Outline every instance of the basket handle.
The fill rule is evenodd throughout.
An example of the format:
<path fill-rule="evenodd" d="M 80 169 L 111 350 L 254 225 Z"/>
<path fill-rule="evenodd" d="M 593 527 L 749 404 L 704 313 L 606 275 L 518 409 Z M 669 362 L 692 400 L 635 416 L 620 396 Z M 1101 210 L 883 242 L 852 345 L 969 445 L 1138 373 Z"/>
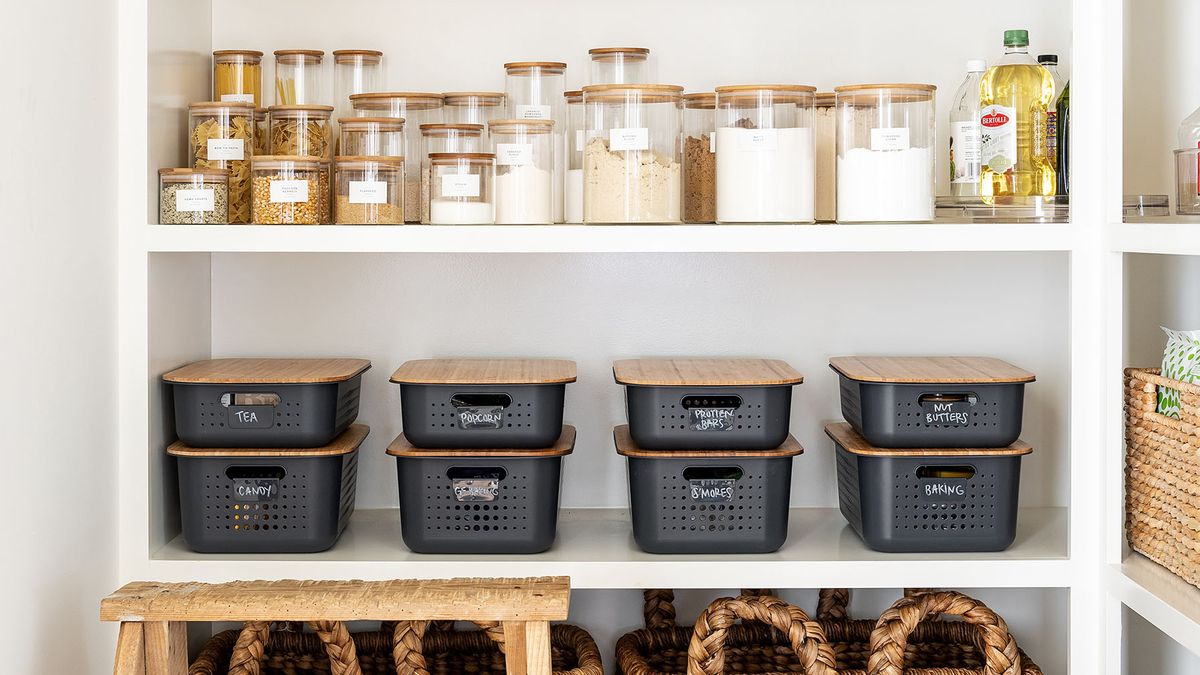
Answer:
<path fill-rule="evenodd" d="M 447 630 L 446 622 L 419 621 L 386 622 L 382 629 L 392 628 L 392 654 L 397 675 L 429 675 L 428 666 L 423 653 L 423 639 L 429 630 Z M 490 639 L 497 644 L 501 652 L 505 652 L 503 625 L 499 622 L 474 621 Z"/>
<path fill-rule="evenodd" d="M 941 614 L 960 615 L 965 622 L 977 626 L 980 632 L 984 662 L 982 675 L 1021 675 L 1022 659 L 1016 643 L 1003 619 L 981 602 L 954 591 L 937 591 L 917 594 L 900 599 L 881 615 L 870 637 L 870 652 L 867 671 L 873 675 L 904 675 L 904 657 L 909 637 L 918 624 L 930 617 Z"/>
<path fill-rule="evenodd" d="M 308 623 L 324 644 L 329 659 L 332 675 L 362 675 L 354 643 L 344 623 L 333 621 L 316 621 Z M 245 623 L 234 645 L 230 661 L 229 675 L 259 675 L 270 634 L 270 621 L 251 621 Z"/>
<path fill-rule="evenodd" d="M 649 589 L 643 591 L 644 601 L 644 618 L 646 627 L 652 629 L 670 628 L 675 626 L 677 617 L 674 605 L 674 592 L 670 589 Z M 773 596 L 775 592 L 771 589 L 741 589 L 741 596 L 746 597 Z"/>
<path fill-rule="evenodd" d="M 849 619 L 848 607 L 850 599 L 850 590 L 845 588 L 828 588 L 819 590 L 817 620 L 845 620 Z M 934 591 L 936 589 L 916 588 L 905 588 L 903 596 L 908 597 Z M 931 617 L 927 620 L 937 620 L 937 617 Z"/>
<path fill-rule="evenodd" d="M 806 675 L 837 675 L 834 653 L 818 623 L 810 619 L 801 609 L 773 597 L 744 597 L 722 598 L 712 603 L 698 618 L 688 650 L 688 675 L 722 675 L 725 670 L 725 642 L 728 629 L 738 619 L 763 622 L 785 634 Z"/>

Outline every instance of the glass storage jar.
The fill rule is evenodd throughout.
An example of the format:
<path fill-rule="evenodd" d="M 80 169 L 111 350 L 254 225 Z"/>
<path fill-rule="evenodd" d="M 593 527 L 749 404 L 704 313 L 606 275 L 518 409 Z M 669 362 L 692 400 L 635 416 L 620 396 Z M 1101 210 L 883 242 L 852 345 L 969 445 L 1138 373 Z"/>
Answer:
<path fill-rule="evenodd" d="M 927 84 L 865 84 L 835 87 L 838 126 L 837 199 L 838 222 L 916 222 L 932 220 L 934 204 L 935 86 Z"/>
<path fill-rule="evenodd" d="M 317 105 L 290 105 L 269 107 L 270 119 L 270 135 L 269 154 L 276 155 L 331 157 L 333 152 L 333 134 L 330 120 L 333 110 L 333 106 Z"/>
<path fill-rule="evenodd" d="M 228 222 L 228 185 L 229 171 L 225 169 L 164 168 L 159 170 L 160 194 L 160 224 L 224 224 Z"/>
<path fill-rule="evenodd" d="M 566 103 L 565 124 L 563 131 L 565 144 L 564 165 L 564 223 L 583 223 L 583 153 L 585 142 L 585 117 L 582 90 L 565 92 L 564 97 Z"/>
<path fill-rule="evenodd" d="M 508 120 L 491 120 L 488 125 L 492 150 L 495 158 L 494 196 L 496 224 L 553 224 L 553 204 L 554 120 Z"/>
<path fill-rule="evenodd" d="M 431 166 L 431 187 L 430 220 L 431 224 L 462 225 L 492 224 L 494 220 L 493 179 L 494 154 L 490 153 L 434 153 L 430 156 Z"/>
<path fill-rule="evenodd" d="M 583 88 L 588 139 L 584 152 L 584 223 L 680 223 L 680 174 L 679 151 L 681 86 L 644 84 L 640 85 L 592 85 Z"/>
<path fill-rule="evenodd" d="M 213 52 L 213 99 L 218 101 L 250 103 L 257 107 L 262 106 L 262 62 L 263 52 L 254 50 L 218 50 Z"/>
<path fill-rule="evenodd" d="M 253 112 L 254 126 L 254 133 L 253 154 L 258 155 L 264 155 L 269 154 L 270 135 L 269 132 L 269 112 L 268 108 L 255 108 Z"/>
<path fill-rule="evenodd" d="M 1176 212 L 1180 215 L 1200 215 L 1200 181 L 1198 181 L 1200 162 L 1200 149 L 1187 149 L 1175 150 L 1177 191 Z"/>
<path fill-rule="evenodd" d="M 486 125 L 490 120 L 502 118 L 505 114 L 505 97 L 503 93 L 495 92 L 449 92 L 444 94 L 444 113 L 443 122 L 450 124 L 471 124 Z"/>
<path fill-rule="evenodd" d="M 590 84 L 638 84 L 650 82 L 649 61 L 650 49 L 635 47 L 610 47 L 608 48 L 593 48 L 588 51 L 591 61 Z"/>
<path fill-rule="evenodd" d="M 478 153 L 486 150 L 483 139 L 485 126 L 475 124 L 443 124 L 422 124 L 420 130 L 419 162 L 420 170 L 418 192 L 414 193 L 414 200 L 419 200 L 421 206 L 418 214 L 410 213 L 409 217 L 419 216 L 419 223 L 430 223 L 429 211 L 431 166 L 429 155 L 433 153 Z M 412 211 L 418 210 L 410 207 Z"/>
<path fill-rule="evenodd" d="M 345 155 L 398 157 L 403 158 L 405 154 L 404 132 L 405 120 L 385 117 L 346 117 L 338 120 L 340 128 L 339 150 Z"/>
<path fill-rule="evenodd" d="M 736 85 L 717 87 L 717 218 L 718 223 L 768 223 L 813 222 L 814 167 L 813 118 L 814 87 L 799 85 Z"/>
<path fill-rule="evenodd" d="M 351 95 L 378 91 L 384 86 L 383 53 L 377 50 L 348 49 L 333 51 L 334 63 L 334 74 L 335 110 L 338 117 L 348 116 L 352 109 L 349 98 Z"/>
<path fill-rule="evenodd" d="M 836 202 L 837 196 L 837 125 L 835 111 L 835 94 L 831 92 L 816 93 L 814 100 L 814 145 L 815 167 L 814 202 L 814 218 L 816 222 L 835 222 L 837 218 Z"/>
<path fill-rule="evenodd" d="M 325 221 L 324 212 L 328 205 L 329 182 L 326 162 L 320 157 L 304 157 L 267 155 L 253 158 L 253 222 L 257 224 L 319 224 Z"/>
<path fill-rule="evenodd" d="M 334 224 L 402 225 L 404 221 L 403 189 L 404 185 L 403 175 L 404 169 L 403 157 L 355 156 L 339 156 L 334 159 L 335 175 Z"/>
<path fill-rule="evenodd" d="M 716 218 L 717 170 L 715 149 L 716 145 L 716 95 L 713 91 L 685 94 L 682 99 L 682 221 L 686 223 L 714 223 Z"/>
<path fill-rule="evenodd" d="M 419 222 L 421 210 L 412 206 L 420 202 L 420 191 L 422 160 L 421 145 L 421 125 L 442 122 L 444 107 L 443 94 L 422 92 L 375 92 L 352 95 L 350 99 L 356 117 L 390 117 L 404 120 L 405 149 L 418 149 L 418 152 L 405 152 L 406 208 L 407 222 Z"/>
<path fill-rule="evenodd" d="M 508 117 L 518 119 L 548 119 L 561 120 L 566 64 L 561 62 L 537 61 L 504 63 L 506 74 L 506 97 L 510 113 Z"/>
<path fill-rule="evenodd" d="M 294 105 L 319 104 L 323 102 L 322 60 L 325 53 L 320 50 L 289 49 L 275 51 L 275 105 Z"/>
<path fill-rule="evenodd" d="M 251 173 L 250 160 L 254 152 L 255 139 L 253 115 L 253 104 L 234 102 L 200 102 L 189 104 L 189 167 L 200 169 L 225 169 L 229 171 L 228 187 L 229 193 L 228 222 L 235 224 L 243 224 L 251 221 Z"/>

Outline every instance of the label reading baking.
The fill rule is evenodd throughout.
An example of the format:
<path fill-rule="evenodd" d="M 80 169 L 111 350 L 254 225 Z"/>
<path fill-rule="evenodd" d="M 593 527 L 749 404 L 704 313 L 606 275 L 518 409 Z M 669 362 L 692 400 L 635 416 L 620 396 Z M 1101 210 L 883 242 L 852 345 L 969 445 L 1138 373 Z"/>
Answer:
<path fill-rule="evenodd" d="M 215 191 L 211 189 L 180 189 L 175 191 L 176 212 L 212 212 L 215 208 Z"/>
<path fill-rule="evenodd" d="M 609 151 L 632 151 L 649 149 L 648 128 L 614 128 L 609 130 Z"/>
<path fill-rule="evenodd" d="M 249 93 L 235 93 L 231 94 L 222 94 L 220 98 L 221 102 L 227 102 L 254 103 L 254 95 Z"/>
<path fill-rule="evenodd" d="M 871 128 L 871 149 L 874 151 L 891 151 L 906 150 L 910 148 L 910 134 L 908 128 Z"/>
<path fill-rule="evenodd" d="M 382 204 L 387 202 L 387 183 L 384 181 L 349 181 L 348 198 L 350 203 L 357 204 Z"/>
<path fill-rule="evenodd" d="M 477 174 L 450 174 L 441 176 L 442 188 L 441 196 L 446 197 L 480 197 L 480 176 Z"/>
<path fill-rule="evenodd" d="M 704 432 L 711 431 L 729 431 L 735 429 L 736 408 L 689 408 L 689 425 L 692 430 Z"/>
<path fill-rule="evenodd" d="M 274 203 L 284 203 L 307 202 L 309 198 L 309 185 L 307 180 L 282 179 L 270 181 L 270 201 Z"/>
<path fill-rule="evenodd" d="M 464 430 L 485 429 L 497 429 L 502 428 L 504 421 L 503 407 L 496 406 L 494 407 L 470 407 L 457 409 L 459 427 Z"/>
<path fill-rule="evenodd" d="M 452 480 L 452 487 L 456 500 L 460 502 L 491 502 L 497 498 L 499 489 L 499 479 L 493 478 L 463 478 Z"/>
<path fill-rule="evenodd" d="M 244 143 L 243 139 L 225 139 L 211 138 L 207 140 L 207 159 L 211 161 L 214 160 L 244 160 Z"/>
<path fill-rule="evenodd" d="M 273 501 L 277 498 L 279 490 L 279 483 L 278 479 L 260 478 L 238 478 L 233 480 L 232 493 L 233 500 L 237 502 L 268 502 Z"/>
<path fill-rule="evenodd" d="M 575 152 L 582 154 L 585 143 L 585 134 L 584 130 L 580 129 L 575 131 Z"/>
<path fill-rule="evenodd" d="M 924 423 L 931 426 L 950 427 L 964 427 L 968 426 L 976 400 L 975 396 L 951 397 L 940 397 L 933 396 L 920 399 Z"/>
<path fill-rule="evenodd" d="M 496 164 L 500 166 L 516 166 L 529 165 L 533 163 L 533 148 L 532 144 L 517 143 L 497 143 L 495 147 L 495 156 Z"/>
<path fill-rule="evenodd" d="M 550 105 L 515 105 L 515 114 L 517 119 L 551 119 L 552 109 Z"/>
<path fill-rule="evenodd" d="M 966 500 L 968 485 L 968 479 L 926 479 L 919 482 L 920 500 L 924 502 L 957 502 Z"/>
<path fill-rule="evenodd" d="M 980 113 L 982 165 L 997 173 L 1005 173 L 1013 167 L 1016 161 L 1017 147 L 1016 108 L 996 105 L 991 105 L 983 108 Z"/>
<path fill-rule="evenodd" d="M 227 423 L 230 428 L 251 429 L 271 428 L 274 424 L 274 408 L 270 406 L 232 406 L 227 409 Z"/>
<path fill-rule="evenodd" d="M 691 498 L 693 501 L 706 502 L 729 502 L 733 501 L 736 479 L 694 479 L 689 481 Z"/>
<path fill-rule="evenodd" d="M 750 130 L 737 136 L 740 150 L 747 151 L 775 151 L 778 147 L 778 131 L 775 129 L 757 129 Z"/>

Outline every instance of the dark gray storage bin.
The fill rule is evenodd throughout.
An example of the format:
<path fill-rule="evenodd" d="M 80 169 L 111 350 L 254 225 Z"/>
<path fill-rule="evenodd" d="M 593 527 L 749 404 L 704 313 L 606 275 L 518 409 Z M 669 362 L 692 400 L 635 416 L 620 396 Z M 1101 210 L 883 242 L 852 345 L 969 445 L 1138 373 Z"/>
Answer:
<path fill-rule="evenodd" d="M 872 446 L 847 423 L 827 425 L 826 432 L 836 443 L 840 511 L 870 549 L 883 552 L 992 552 L 1006 550 L 1015 540 L 1021 458 L 1033 449 L 1019 441 L 1003 449 L 883 449 Z"/>
<path fill-rule="evenodd" d="M 839 374 L 842 412 L 847 421 L 873 446 L 889 448 L 1005 447 L 1019 438 L 1022 424 L 1024 385 L 1035 380 L 1033 374 L 997 359 L 982 357 L 836 357 L 830 360 L 831 368 Z"/>
<path fill-rule="evenodd" d="M 627 425 L 621 425 L 613 431 L 618 453 L 627 458 L 631 512 L 635 542 L 645 552 L 663 554 L 769 553 L 778 550 L 787 539 L 792 458 L 804 452 L 798 442 L 790 435 L 780 447 L 763 451 L 706 451 L 661 453 L 637 447 Z"/>
<path fill-rule="evenodd" d="M 633 359 L 615 361 L 613 367 L 615 381 L 626 386 L 627 415 L 632 439 L 639 447 L 649 450 L 763 450 L 779 447 L 789 436 L 791 387 L 804 381 L 803 377 L 783 361 L 762 359 Z"/>
<path fill-rule="evenodd" d="M 562 431 L 565 385 L 576 380 L 576 367 L 573 361 L 545 359 L 429 359 L 405 362 L 393 375 L 391 381 L 399 384 L 404 434 L 415 447 L 431 449 L 538 449 L 554 445 Z"/>
<path fill-rule="evenodd" d="M 193 448 L 179 441 L 168 447 L 168 454 L 176 456 L 183 537 L 189 548 L 200 553 L 306 553 L 323 551 L 332 547 L 347 525 L 355 503 L 359 447 L 370 431 L 366 425 L 353 425 L 328 446 L 314 449 L 223 449 Z"/>
<path fill-rule="evenodd" d="M 562 458 L 574 450 L 575 428 L 563 425 L 554 445 L 548 448 L 479 451 L 415 448 L 403 433 L 388 447 L 388 454 L 396 457 L 400 502 L 402 536 L 406 547 L 417 553 L 464 554 L 529 554 L 543 552 L 552 546 L 556 536 Z"/>
<path fill-rule="evenodd" d="M 352 424 L 358 415 L 362 374 L 370 367 L 370 361 L 359 359 L 237 359 L 210 359 L 193 363 L 165 374 L 163 380 L 172 385 L 177 437 L 189 446 L 208 448 L 248 447 L 253 448 L 314 448 L 329 444 Z"/>

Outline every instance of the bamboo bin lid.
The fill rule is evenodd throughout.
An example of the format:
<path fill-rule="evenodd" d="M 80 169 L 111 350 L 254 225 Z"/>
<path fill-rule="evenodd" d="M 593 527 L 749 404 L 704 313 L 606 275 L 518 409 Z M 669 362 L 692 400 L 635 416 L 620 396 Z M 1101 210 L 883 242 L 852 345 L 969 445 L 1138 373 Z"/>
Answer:
<path fill-rule="evenodd" d="M 267 384 L 326 383 L 346 381 L 362 373 L 372 366 L 369 360 L 348 358 L 302 359 L 247 358 L 223 358 L 195 362 L 163 374 L 163 380 L 172 383 L 195 384 Z"/>
<path fill-rule="evenodd" d="M 349 454 L 358 449 L 369 433 L 369 426 L 361 424 L 353 424 L 328 445 L 316 448 L 195 448 L 187 445 L 180 441 L 176 441 L 167 448 L 167 453 L 172 456 L 189 457 L 308 457 L 339 456 Z"/>
<path fill-rule="evenodd" d="M 417 457 L 422 458 L 437 457 L 520 458 L 543 457 L 561 457 L 572 453 L 576 436 L 576 429 L 569 425 L 563 425 L 561 434 L 553 446 L 548 448 L 520 449 L 423 449 L 414 447 L 402 432 L 387 448 L 387 454 L 396 457 Z"/>
<path fill-rule="evenodd" d="M 618 360 L 613 363 L 614 378 L 619 384 L 643 386 L 761 386 L 794 385 L 803 383 L 803 376 L 784 361 L 771 359 L 634 359 Z"/>
<path fill-rule="evenodd" d="M 390 378 L 391 382 L 405 384 L 447 384 L 470 385 L 514 384 L 555 384 L 575 382 L 577 378 L 575 362 L 570 360 L 548 359 L 425 359 L 408 361 L 401 365 Z"/>
<path fill-rule="evenodd" d="M 999 359 L 988 357 L 868 356 L 846 356 L 830 358 L 830 367 L 847 378 L 858 381 L 884 383 L 1024 383 L 1036 381 L 1035 375 Z"/>
<path fill-rule="evenodd" d="M 671 450 L 667 451 L 642 449 L 633 441 L 628 425 L 621 425 L 613 428 L 614 441 L 618 454 L 624 457 L 669 459 L 706 458 L 762 458 L 791 457 L 803 454 L 803 448 L 795 438 L 790 434 L 785 442 L 777 448 L 766 450 Z"/>
<path fill-rule="evenodd" d="M 904 449 L 878 448 L 870 444 L 847 423 L 840 422 L 827 425 L 824 431 L 832 440 L 852 454 L 863 456 L 898 457 L 954 457 L 977 456 L 1021 456 L 1031 454 L 1034 449 L 1024 441 L 1018 440 L 1006 448 L 912 448 Z"/>

